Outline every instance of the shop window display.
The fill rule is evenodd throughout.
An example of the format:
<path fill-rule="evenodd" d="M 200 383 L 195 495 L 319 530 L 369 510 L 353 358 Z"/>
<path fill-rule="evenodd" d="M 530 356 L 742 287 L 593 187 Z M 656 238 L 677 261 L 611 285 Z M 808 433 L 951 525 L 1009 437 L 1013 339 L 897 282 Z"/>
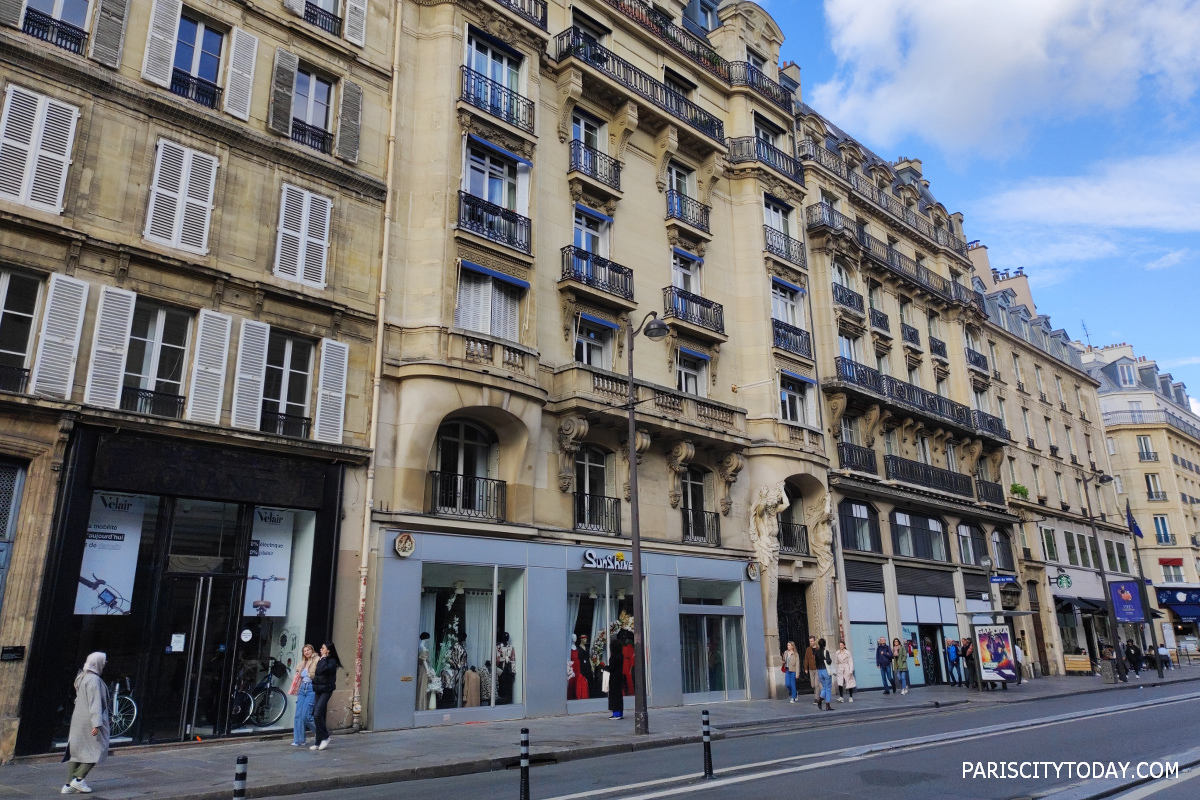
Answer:
<path fill-rule="evenodd" d="M 633 695 L 633 623 L 632 576 L 625 574 L 585 570 L 569 572 L 567 605 L 568 613 L 567 660 L 567 699 L 571 701 L 604 698 L 608 696 L 608 673 L 605 668 L 609 659 L 609 640 L 615 641 L 622 649 L 623 661 L 624 695 Z"/>
<path fill-rule="evenodd" d="M 716 616 L 680 614 L 682 682 L 684 695 L 706 695 L 702 699 L 738 699 L 746 696 L 746 671 L 741 616 Z"/>

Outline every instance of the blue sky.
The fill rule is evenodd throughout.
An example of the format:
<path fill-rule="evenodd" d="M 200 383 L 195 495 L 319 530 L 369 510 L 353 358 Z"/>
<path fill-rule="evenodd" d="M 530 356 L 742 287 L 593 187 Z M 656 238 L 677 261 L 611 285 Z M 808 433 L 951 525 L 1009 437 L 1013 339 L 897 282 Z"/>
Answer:
<path fill-rule="evenodd" d="M 1082 320 L 1096 345 L 1126 341 L 1200 394 L 1200 0 L 759 0 L 785 31 L 782 59 L 801 65 L 804 100 L 885 158 L 919 157 L 934 194 L 948 209 L 965 214 L 965 233 L 987 245 L 993 267 L 1027 268 L 1039 310 L 1074 338 L 1083 339 Z"/>

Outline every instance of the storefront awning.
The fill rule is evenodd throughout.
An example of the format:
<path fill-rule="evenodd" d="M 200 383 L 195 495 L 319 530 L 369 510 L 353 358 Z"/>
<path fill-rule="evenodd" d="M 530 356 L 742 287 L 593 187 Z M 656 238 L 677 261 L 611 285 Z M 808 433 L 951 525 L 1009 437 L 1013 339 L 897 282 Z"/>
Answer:
<path fill-rule="evenodd" d="M 1107 607 L 1105 601 L 1076 597 L 1056 596 L 1054 598 L 1057 603 L 1076 607 L 1084 614 L 1094 615 L 1098 614 L 1107 615 Z"/>
<path fill-rule="evenodd" d="M 1200 621 L 1200 605 L 1196 604 L 1170 604 L 1166 607 L 1179 616 L 1182 621 L 1189 622 L 1196 622 Z"/>

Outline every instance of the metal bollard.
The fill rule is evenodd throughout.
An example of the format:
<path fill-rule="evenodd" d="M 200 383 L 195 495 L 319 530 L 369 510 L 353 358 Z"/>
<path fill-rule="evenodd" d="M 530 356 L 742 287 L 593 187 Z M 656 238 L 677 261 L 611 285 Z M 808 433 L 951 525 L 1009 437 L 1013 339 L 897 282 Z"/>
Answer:
<path fill-rule="evenodd" d="M 529 729 L 523 728 L 521 732 L 520 777 L 520 800 L 529 800 L 530 796 L 529 773 Z"/>
<path fill-rule="evenodd" d="M 236 762 L 234 785 L 232 797 L 236 800 L 240 800 L 246 797 L 246 791 L 248 760 L 248 756 L 242 755 L 237 757 Z"/>
<path fill-rule="evenodd" d="M 708 710 L 702 710 L 702 736 L 704 755 L 704 779 L 715 778 L 714 774 L 712 760 L 711 743 L 710 720 Z"/>

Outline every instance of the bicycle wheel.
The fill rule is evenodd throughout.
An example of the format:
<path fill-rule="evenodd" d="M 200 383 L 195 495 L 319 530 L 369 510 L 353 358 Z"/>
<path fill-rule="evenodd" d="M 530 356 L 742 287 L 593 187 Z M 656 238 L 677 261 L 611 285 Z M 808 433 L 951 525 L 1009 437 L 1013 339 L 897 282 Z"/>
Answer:
<path fill-rule="evenodd" d="M 268 727 L 275 724 L 284 714 L 288 704 L 287 695 L 277 687 L 272 687 L 255 695 L 252 716 L 253 724 L 257 727 Z"/>
<path fill-rule="evenodd" d="M 239 690 L 234 692 L 231 699 L 229 715 L 229 730 L 235 730 L 244 726 L 254 710 L 254 700 L 247 692 Z"/>
<path fill-rule="evenodd" d="M 111 738 L 121 737 L 132 728 L 137 716 L 137 705 L 129 696 L 122 695 L 117 698 L 112 709 L 110 720 L 111 726 Z"/>

